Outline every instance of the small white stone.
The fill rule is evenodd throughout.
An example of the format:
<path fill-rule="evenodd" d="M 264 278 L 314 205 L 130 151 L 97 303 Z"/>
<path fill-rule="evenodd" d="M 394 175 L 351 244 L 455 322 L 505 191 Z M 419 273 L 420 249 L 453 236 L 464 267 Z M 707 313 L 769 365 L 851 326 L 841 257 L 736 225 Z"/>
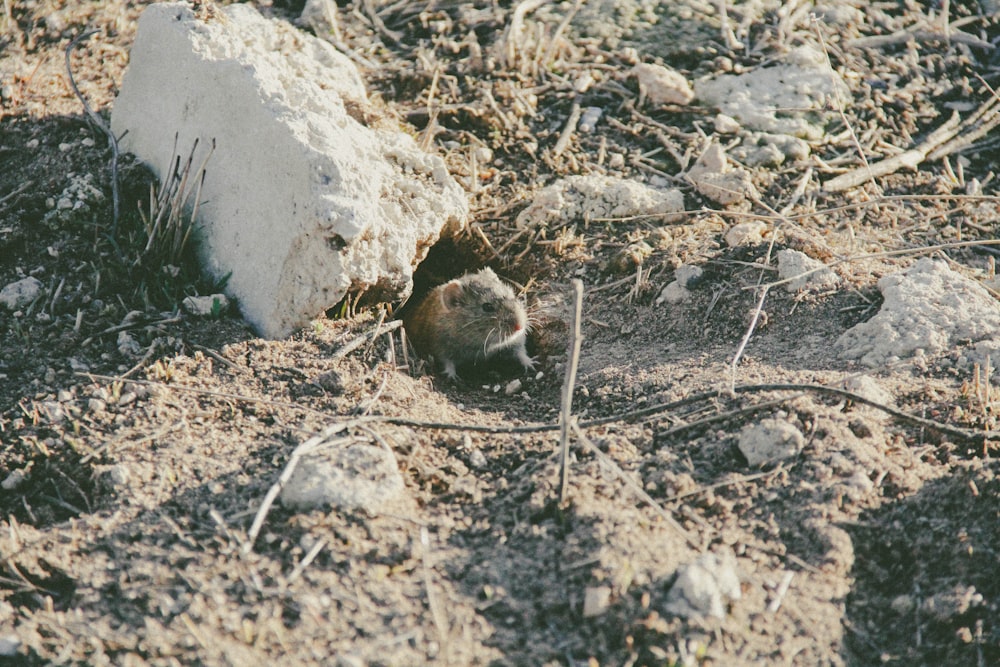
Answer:
<path fill-rule="evenodd" d="M 648 63 L 641 63 L 634 66 L 631 74 L 636 77 L 641 88 L 650 102 L 655 105 L 664 105 L 669 104 L 684 105 L 689 103 L 694 99 L 695 94 L 687 80 L 679 73 L 664 66 Z"/>
<path fill-rule="evenodd" d="M 793 425 L 786 421 L 777 419 L 764 419 L 759 423 L 743 430 L 740 435 L 738 446 L 751 467 L 757 467 L 767 463 L 774 462 L 795 455 L 804 447 L 805 439 L 802 433 Z"/>
<path fill-rule="evenodd" d="M 785 285 L 787 291 L 794 292 L 807 287 L 818 289 L 830 288 L 836 286 L 840 280 L 837 274 L 820 262 L 797 250 L 785 249 L 777 253 L 779 279 L 785 280 L 789 278 L 796 278 Z M 809 271 L 815 271 L 797 278 L 796 277 Z"/>
<path fill-rule="evenodd" d="M 665 286 L 660 293 L 656 300 L 656 305 L 661 305 L 665 303 L 674 304 L 680 303 L 690 299 L 693 295 L 689 290 L 678 281 L 674 280 Z"/>
<path fill-rule="evenodd" d="M 38 297 L 42 290 L 43 284 L 36 278 L 32 277 L 28 277 L 6 285 L 0 292 L 0 304 L 2 304 L 11 310 L 16 310 L 30 304 Z"/>
<path fill-rule="evenodd" d="M 39 404 L 42 411 L 47 417 L 49 422 L 54 423 L 60 422 L 66 419 L 67 415 L 66 411 L 62 405 L 55 401 L 46 401 Z"/>
<path fill-rule="evenodd" d="M 504 392 L 507 396 L 512 395 L 520 390 L 522 386 L 520 379 L 514 379 L 509 382 L 504 388 Z"/>
<path fill-rule="evenodd" d="M 960 341 L 967 340 L 975 343 L 1000 339 L 1000 309 L 995 298 L 977 282 L 954 271 L 944 262 L 924 257 L 905 271 L 885 276 L 877 282 L 884 298 L 880 312 L 870 319 L 846 331 L 835 343 L 842 359 L 858 359 L 868 367 L 882 367 L 892 359 L 910 356 L 922 349 L 927 356 L 938 354 Z"/>
<path fill-rule="evenodd" d="M 590 89 L 596 81 L 590 72 L 585 72 L 576 78 L 573 83 L 574 90 L 578 93 L 583 93 Z"/>
<path fill-rule="evenodd" d="M 734 134 L 739 131 L 741 127 L 738 121 L 730 116 L 721 113 L 716 115 L 714 122 L 715 131 L 722 134 Z"/>
<path fill-rule="evenodd" d="M 665 608 L 668 612 L 696 620 L 706 617 L 725 618 L 727 602 L 740 599 L 741 595 L 740 581 L 735 557 L 731 551 L 726 550 L 717 554 L 713 553 L 705 554 L 692 563 L 679 568 L 677 579 L 668 594 Z"/>
<path fill-rule="evenodd" d="M 488 461 L 483 453 L 479 448 L 469 450 L 469 465 L 476 470 L 484 470 L 488 465 Z"/>
<path fill-rule="evenodd" d="M 136 356 L 140 353 L 142 348 L 136 339 L 127 331 L 122 331 L 118 333 L 117 346 L 119 351 L 123 356 L 132 357 Z"/>
<path fill-rule="evenodd" d="M 823 53 L 811 45 L 795 48 L 785 56 L 784 62 L 773 66 L 756 68 L 740 74 L 726 74 L 700 79 L 695 82 L 694 90 L 701 102 L 737 119 L 746 128 L 796 136 L 811 140 L 819 140 L 824 134 L 823 123 L 834 115 L 829 100 L 838 95 L 850 99 L 847 87 L 838 73 L 831 68 Z"/>
<path fill-rule="evenodd" d="M 603 113 L 603 109 L 600 107 L 587 107 L 582 114 L 578 126 L 581 133 L 589 133 L 594 130 Z"/>
<path fill-rule="evenodd" d="M 11 634 L 0 637 L 0 656 L 5 657 L 12 657 L 16 656 L 22 643 L 20 639 L 16 636 Z"/>
<path fill-rule="evenodd" d="M 568 176 L 538 191 L 531 204 L 518 215 L 516 222 L 518 228 L 548 227 L 553 228 L 587 219 L 624 219 L 636 216 L 661 216 L 664 221 L 671 222 L 679 219 L 684 210 L 683 194 L 677 189 L 657 189 L 635 180 L 618 178 L 596 174 Z"/>
<path fill-rule="evenodd" d="M 844 389 L 880 404 L 891 407 L 895 407 L 895 403 L 893 395 L 885 389 L 872 377 L 868 375 L 859 375 L 851 377 L 844 381 L 843 385 Z"/>
<path fill-rule="evenodd" d="M 331 443 L 302 456 L 281 494 L 282 503 L 293 508 L 310 509 L 325 506 L 348 509 L 359 509 L 371 514 L 377 514 L 389 503 L 405 493 L 405 485 L 394 456 L 390 450 L 384 448 L 362 443 L 347 445 Z"/>
<path fill-rule="evenodd" d="M 73 144 L 71 143 L 59 143 L 58 148 L 61 152 L 67 152 L 73 148 Z"/>
<path fill-rule="evenodd" d="M 73 372 L 88 372 L 90 369 L 89 365 L 75 357 L 70 357 L 68 360 L 70 367 Z"/>
<path fill-rule="evenodd" d="M 702 195 L 724 206 L 731 205 L 758 196 L 750 172 L 742 167 L 731 167 L 724 148 L 717 142 L 713 141 L 688 171 L 687 176 Z"/>
<path fill-rule="evenodd" d="M 735 225 L 726 232 L 725 239 L 727 246 L 732 247 L 736 247 L 742 245 L 755 245 L 760 243 L 764 240 L 762 235 L 767 229 L 767 224 L 761 221 L 750 221 Z"/>
<path fill-rule="evenodd" d="M 9 491 L 15 490 L 17 488 L 23 483 L 26 478 L 25 472 L 21 469 L 14 469 L 0 484 L 0 488 Z"/>
<path fill-rule="evenodd" d="M 609 609 L 612 590 L 606 586 L 600 586 L 596 587 L 587 587 L 584 592 L 583 615 L 586 619 L 602 615 Z"/>
<path fill-rule="evenodd" d="M 223 294 L 216 294 L 205 296 L 188 296 L 182 301 L 182 306 L 185 311 L 190 314 L 201 317 L 218 317 L 225 314 L 229 308 L 229 299 Z"/>

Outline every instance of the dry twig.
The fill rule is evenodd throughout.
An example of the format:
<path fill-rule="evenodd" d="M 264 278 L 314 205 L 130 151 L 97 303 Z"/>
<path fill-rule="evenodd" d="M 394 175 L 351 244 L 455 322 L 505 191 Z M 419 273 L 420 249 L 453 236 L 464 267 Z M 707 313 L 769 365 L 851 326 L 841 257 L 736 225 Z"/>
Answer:
<path fill-rule="evenodd" d="M 570 343 L 569 356 L 562 396 L 560 418 L 560 502 L 565 502 L 568 482 L 569 450 L 569 432 L 571 421 L 572 398 L 574 389 L 582 339 L 581 326 L 583 291 L 583 284 L 581 280 L 575 278 L 572 283 L 574 291 L 574 309 L 573 320 L 571 324 L 572 337 Z"/>
<path fill-rule="evenodd" d="M 113 211 L 112 226 L 111 230 L 112 236 L 116 233 L 119 219 L 120 205 L 120 199 L 118 175 L 118 167 L 119 149 L 117 139 L 104 121 L 90 106 L 78 88 L 73 75 L 70 58 L 73 50 L 79 42 L 97 33 L 99 30 L 91 30 L 79 35 L 70 42 L 65 51 L 65 61 L 67 72 L 71 87 L 77 97 L 81 102 L 87 115 L 91 120 L 108 138 L 109 147 L 112 151 L 111 168 L 111 176 Z"/>

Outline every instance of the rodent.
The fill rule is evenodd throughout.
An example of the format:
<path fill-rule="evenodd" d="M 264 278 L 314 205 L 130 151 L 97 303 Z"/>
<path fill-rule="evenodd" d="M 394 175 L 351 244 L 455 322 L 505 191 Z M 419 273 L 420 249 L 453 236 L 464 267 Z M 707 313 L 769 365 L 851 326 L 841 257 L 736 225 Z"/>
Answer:
<path fill-rule="evenodd" d="M 530 326 L 526 310 L 509 285 L 499 279 L 492 269 L 485 268 L 477 272 L 463 275 L 431 290 L 423 300 L 403 318 L 405 331 L 417 353 L 423 356 L 432 356 L 450 378 L 457 379 L 456 364 L 488 360 L 502 353 L 512 353 L 527 371 L 534 368 L 536 361 L 527 354 L 526 337 Z"/>

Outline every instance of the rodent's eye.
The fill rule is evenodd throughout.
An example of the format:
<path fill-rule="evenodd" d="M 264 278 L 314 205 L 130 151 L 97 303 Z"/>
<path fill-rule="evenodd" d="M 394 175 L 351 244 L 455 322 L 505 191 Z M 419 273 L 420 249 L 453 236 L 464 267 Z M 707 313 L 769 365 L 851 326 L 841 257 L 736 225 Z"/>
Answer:
<path fill-rule="evenodd" d="M 484 302 L 482 305 L 483 312 L 490 314 L 494 313 L 496 310 L 496 305 L 491 302 Z"/>

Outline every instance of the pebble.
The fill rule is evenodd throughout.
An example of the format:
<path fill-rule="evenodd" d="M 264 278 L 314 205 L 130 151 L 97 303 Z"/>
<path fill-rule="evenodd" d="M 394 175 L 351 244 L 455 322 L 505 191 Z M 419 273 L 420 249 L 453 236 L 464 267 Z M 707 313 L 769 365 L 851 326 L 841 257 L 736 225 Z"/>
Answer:
<path fill-rule="evenodd" d="M 41 293 L 43 285 L 37 278 L 32 277 L 28 277 L 23 279 L 10 283 L 3 287 L 0 291 L 0 304 L 2 304 L 12 311 L 22 308 L 32 303 Z"/>
<path fill-rule="evenodd" d="M 392 501 L 402 496 L 405 491 L 405 485 L 394 455 L 389 449 L 363 443 L 344 445 L 342 441 L 323 445 L 302 456 L 280 495 L 283 505 L 299 509 L 310 509 L 328 506 L 335 508 L 364 511 L 371 515 L 378 514 Z"/>
<path fill-rule="evenodd" d="M 606 586 L 599 586 L 597 587 L 587 587 L 584 592 L 583 615 L 586 619 L 602 615 L 609 609 L 612 591 L 610 587 Z"/>
<path fill-rule="evenodd" d="M 693 619 L 700 619 L 710 617 L 721 619 L 725 618 L 727 601 L 741 599 L 740 581 L 735 557 L 731 551 L 723 551 L 717 554 L 713 553 L 703 555 L 695 561 L 679 568 L 677 579 L 668 594 L 665 609 L 671 613 Z"/>
<path fill-rule="evenodd" d="M 25 472 L 21 469 L 14 469 L 0 484 L 0 488 L 6 491 L 11 491 L 16 489 L 23 483 L 26 478 Z"/>
<path fill-rule="evenodd" d="M 5 657 L 12 657 L 16 656 L 22 643 L 20 639 L 14 635 L 11 634 L 0 637 L 0 656 Z"/>
<path fill-rule="evenodd" d="M 740 433 L 738 446 L 751 467 L 756 467 L 795 455 L 804 447 L 805 439 L 802 433 L 793 425 L 786 421 L 775 419 L 764 419 L 759 423 L 745 429 Z"/>

